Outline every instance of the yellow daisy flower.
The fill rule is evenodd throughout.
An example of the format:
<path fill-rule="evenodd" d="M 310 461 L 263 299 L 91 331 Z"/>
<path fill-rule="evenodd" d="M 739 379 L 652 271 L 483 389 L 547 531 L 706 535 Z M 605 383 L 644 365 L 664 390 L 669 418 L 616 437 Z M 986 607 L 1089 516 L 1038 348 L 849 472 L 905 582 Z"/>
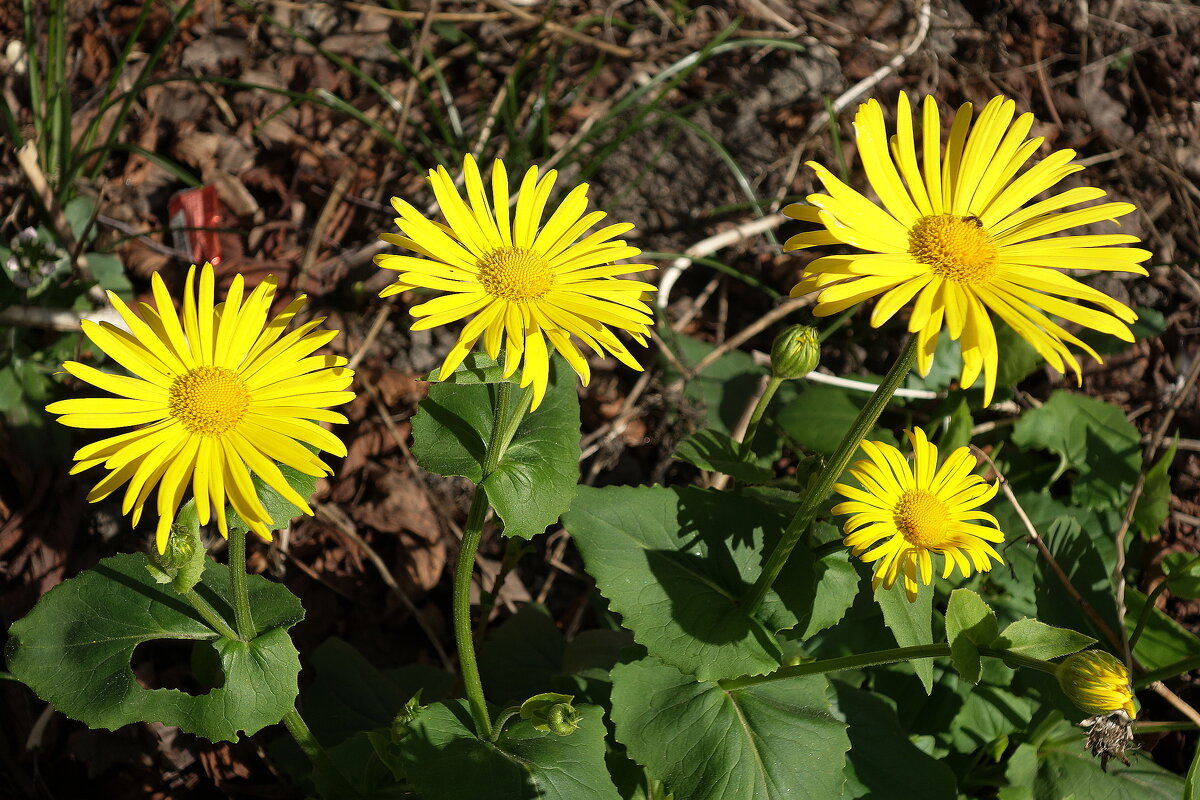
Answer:
<path fill-rule="evenodd" d="M 919 583 L 929 585 L 932 579 L 932 552 L 944 556 L 943 579 L 948 578 L 956 565 L 964 578 L 970 576 L 972 567 L 981 572 L 991 570 L 991 559 L 1003 564 L 1002 558 L 988 542 L 1002 542 L 1004 538 L 993 515 L 976 509 L 994 497 L 998 484 L 988 484 L 972 472 L 977 463 L 966 446 L 955 450 L 938 469 L 938 451 L 920 428 L 906 432 L 914 450 L 912 469 L 897 448 L 885 443 L 863 440 L 860 445 L 868 458 L 855 463 L 849 471 L 863 489 L 837 483 L 833 489 L 848 499 L 831 509 L 834 514 L 853 514 L 845 523 L 844 544 L 866 563 L 877 561 L 872 586 L 890 589 L 901 574 L 907 598 L 915 601 Z M 989 522 L 994 528 L 970 523 L 971 519 Z"/>
<path fill-rule="evenodd" d="M 326 408 L 352 400 L 354 393 L 345 390 L 354 376 L 344 357 L 311 354 L 334 338 L 338 331 L 315 331 L 323 317 L 284 332 L 306 300 L 298 296 L 282 313 L 267 321 L 277 282 L 270 276 L 244 298 L 244 278 L 236 276 L 224 302 L 214 305 L 214 275 L 210 264 L 204 264 L 196 288 L 196 267 L 188 271 L 182 321 L 158 273 L 151 280 L 156 308 L 142 302 L 137 316 L 111 291 L 108 296 L 128 328 L 128 332 L 112 324 L 84 321 L 81 328 L 93 343 L 134 376 L 111 374 L 77 362 L 64 362 L 67 373 L 119 397 L 66 399 L 47 406 L 66 426 L 103 429 L 131 427 L 135 429 L 83 447 L 75 455 L 73 474 L 101 464 L 110 472 L 89 492 L 88 501 L 98 502 L 127 482 L 122 509 L 137 525 L 152 490 L 157 486 L 157 547 L 162 552 L 184 493 L 191 483 L 201 525 L 215 516 L 222 535 L 228 536 L 225 502 L 257 533 L 269 541 L 276 524 L 255 493 L 251 471 L 306 513 L 313 514 L 307 503 L 286 481 L 276 461 L 315 477 L 333 472 L 304 443 L 343 457 L 347 450 L 341 441 L 316 422 L 346 423 L 346 417 Z"/>
<path fill-rule="evenodd" d="M 625 330 L 644 347 L 652 319 L 646 300 L 654 285 L 615 277 L 651 267 L 639 264 L 613 265 L 614 260 L 636 257 L 641 251 L 614 238 L 632 229 L 632 223 L 613 224 L 580 238 L 607 215 L 599 210 L 586 214 L 588 185 L 575 187 L 542 225 L 541 220 L 557 174 L 553 169 L 540 178 L 536 165 L 524 174 L 511 217 L 508 175 L 501 160 L 492 166 L 490 203 L 475 159 L 468 155 L 464 163 L 465 202 L 445 168 L 431 169 L 428 176 L 446 224 L 429 221 L 410 204 L 399 198 L 391 200 L 399 216 L 395 222 L 404 235 L 382 234 L 380 239 L 415 252 L 424 258 L 383 254 L 374 259 L 379 266 L 400 272 L 396 282 L 382 291 L 384 297 L 419 286 L 449 293 L 412 308 L 414 331 L 431 328 L 472 316 L 440 368 L 443 376 L 453 371 L 481 338 L 486 353 L 495 359 L 504 345 L 504 377 L 511 376 L 523 361 L 520 386 L 533 385 L 533 409 L 540 404 L 548 382 L 549 351 L 558 349 L 587 385 L 591 372 L 573 337 L 603 357 L 606 350 L 632 369 L 642 369 L 609 327 Z"/>
<path fill-rule="evenodd" d="M 1123 710 L 1131 720 L 1136 716 L 1129 676 L 1125 664 L 1107 652 L 1096 650 L 1086 650 L 1068 657 L 1058 665 L 1057 676 L 1060 686 L 1074 704 L 1086 713 L 1093 715 L 1103 715 Z"/>
<path fill-rule="evenodd" d="M 866 252 L 818 258 L 808 265 L 792 296 L 821 289 L 815 314 L 831 315 L 880 294 L 869 321 L 876 328 L 913 300 L 908 329 L 919 337 L 918 370 L 928 375 L 939 332 L 945 325 L 952 339 L 961 341 L 963 363 L 961 385 L 969 388 L 983 372 L 985 404 L 992 402 L 997 370 L 997 344 L 989 310 L 1020 334 L 1061 374 L 1068 366 L 1081 381 L 1079 364 L 1067 345 L 1073 344 L 1100 362 L 1097 352 L 1046 315 L 1132 341 L 1128 325 L 1137 315 L 1123 304 L 1057 270 L 1080 268 L 1148 274 L 1138 264 L 1152 255 L 1145 249 L 1119 246 L 1139 242 L 1136 236 L 1118 234 L 1051 236 L 1069 228 L 1119 218 L 1136 209 L 1131 203 L 1110 202 L 1065 212 L 1064 208 L 1104 197 L 1104 190 L 1084 187 L 1070 189 L 1025 205 L 1083 166 L 1071 163 L 1075 151 L 1058 150 L 1017 175 L 1043 142 L 1041 137 L 1025 139 L 1034 121 L 1031 113 L 1014 118 L 1015 102 L 999 96 L 990 100 L 972 126 L 972 104 L 966 103 L 957 110 L 942 154 L 939 110 L 931 96 L 924 99 L 920 164 L 908 97 L 900 94 L 895 135 L 888 137 L 880 104 L 874 99 L 860 106 L 854 122 L 857 142 L 869 184 L 883 203 L 878 205 L 842 182 L 822 165 L 809 162 L 828 194 L 810 194 L 807 205 L 791 204 L 783 212 L 798 220 L 821 224 L 825 229 L 791 236 L 785 250 L 842 243 Z M 1098 308 L 1065 301 L 1062 296 L 1089 302 Z"/>

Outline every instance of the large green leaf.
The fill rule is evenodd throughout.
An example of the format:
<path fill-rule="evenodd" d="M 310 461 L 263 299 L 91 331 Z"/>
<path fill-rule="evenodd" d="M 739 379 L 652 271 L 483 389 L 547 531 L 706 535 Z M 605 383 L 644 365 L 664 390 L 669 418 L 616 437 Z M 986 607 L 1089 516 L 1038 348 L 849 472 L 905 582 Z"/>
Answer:
<path fill-rule="evenodd" d="M 249 642 L 224 638 L 212 629 L 169 587 L 156 583 L 147 569 L 149 561 L 145 554 L 124 554 L 103 560 L 95 567 L 59 585 L 44 596 L 30 614 L 12 625 L 6 651 L 10 670 L 42 698 L 66 714 L 95 728 L 113 729 L 138 721 L 162 722 L 214 741 L 237 741 L 239 732 L 251 734 L 282 719 L 295 704 L 299 658 L 286 630 L 303 617 L 302 605 L 285 587 L 251 575 L 247 584 L 258 636 Z M 135 648 L 142 643 L 162 639 L 207 642 L 217 651 L 224 680 L 222 685 L 196 697 L 174 689 L 145 689 L 137 681 L 129 664 Z M 210 561 L 196 590 L 228 620 L 232 618 L 228 568 Z"/>
<path fill-rule="evenodd" d="M 493 425 L 493 406 L 499 376 L 492 361 L 482 354 L 475 354 L 453 374 L 454 382 L 434 383 L 412 422 L 414 439 L 413 452 L 424 469 L 443 475 L 465 476 L 477 484 L 482 481 L 489 501 L 503 521 L 505 534 L 527 539 L 543 532 L 569 507 L 579 479 L 579 408 L 574 375 L 559 356 L 551 360 L 551 383 L 541 406 L 524 417 L 496 470 L 483 480 L 485 453 Z M 514 404 L 519 395 L 514 384 Z"/>
<path fill-rule="evenodd" d="M 1159 669 L 1200 654 L 1200 639 L 1157 608 L 1151 608 L 1148 612 L 1148 619 L 1143 631 L 1135 646 L 1134 657 L 1148 670 Z M 1146 609 L 1146 596 L 1132 587 L 1127 587 L 1126 592 L 1127 613 L 1125 618 L 1126 632 L 1130 636 Z"/>
<path fill-rule="evenodd" d="M 613 716 L 619 741 L 626 745 L 630 757 L 647 767 L 647 773 L 664 781 L 675 797 L 690 800 L 825 800 L 842 796 L 844 755 L 850 746 L 845 724 L 831 713 L 826 677 L 820 675 L 786 679 L 729 691 L 714 682 L 700 681 L 650 657 L 634 663 L 618 665 L 613 672 Z"/>
<path fill-rule="evenodd" d="M 581 488 L 574 505 L 563 518 L 599 588 L 637 640 L 655 657 L 703 680 L 769 672 L 780 665 L 781 652 L 773 634 L 796 625 L 813 609 L 811 554 L 798 547 L 776 585 L 788 598 L 787 606 L 773 590 L 754 616 L 747 615 L 737 603 L 759 574 L 767 542 L 774 540 L 786 525 L 787 517 L 765 504 L 739 495 L 688 488 L 640 487 Z"/>
<path fill-rule="evenodd" d="M 530 696 L 554 688 L 550 682 L 562 669 L 565 646 L 564 636 L 545 607 L 537 604 L 528 604 L 494 630 L 479 652 L 479 666 L 486 695 L 491 702 L 501 705 L 517 705 Z"/>
<path fill-rule="evenodd" d="M 846 719 L 851 746 L 846 769 L 848 776 L 844 798 L 872 798 L 892 800 L 955 800 L 957 793 L 955 777 L 949 767 L 918 749 L 909 739 L 901 727 L 894 707 L 883 697 L 853 687 L 835 679 L 832 684 L 835 689 L 839 711 Z"/>
<path fill-rule="evenodd" d="M 979 682 L 982 666 L 978 648 L 991 646 L 998 632 L 997 618 L 989 606 L 974 592 L 964 589 L 955 589 L 951 593 L 945 616 L 947 639 L 951 647 L 951 657 L 953 665 L 963 679 L 973 684 Z"/>
<path fill-rule="evenodd" d="M 875 592 L 875 597 L 881 609 L 885 623 L 892 633 L 898 646 L 905 647 L 932 644 L 932 608 L 933 588 L 929 586 L 920 587 L 916 600 L 909 602 L 899 582 L 890 589 L 884 589 L 881 585 Z M 927 693 L 932 691 L 934 662 L 930 659 L 917 659 L 911 662 Z"/>
<path fill-rule="evenodd" d="M 1021 447 L 1035 447 L 1048 450 L 1061 457 L 1060 472 L 1070 469 L 1078 471 L 1072 494 L 1075 503 L 1091 508 L 1123 507 L 1141 466 L 1140 434 L 1118 407 L 1086 396 L 1056 390 L 1042 407 L 1023 413 L 1014 426 L 1013 441 Z"/>
<path fill-rule="evenodd" d="M 620 800 L 605 765 L 605 728 L 600 707 L 588 705 L 575 706 L 583 717 L 577 730 L 566 736 L 534 730 L 533 721 L 523 720 L 507 726 L 494 743 L 477 738 L 464 701 L 449 701 L 422 708 L 411 722 L 399 746 L 406 776 L 426 800 L 463 800 L 467 798 L 487 798 L 491 800 Z"/>

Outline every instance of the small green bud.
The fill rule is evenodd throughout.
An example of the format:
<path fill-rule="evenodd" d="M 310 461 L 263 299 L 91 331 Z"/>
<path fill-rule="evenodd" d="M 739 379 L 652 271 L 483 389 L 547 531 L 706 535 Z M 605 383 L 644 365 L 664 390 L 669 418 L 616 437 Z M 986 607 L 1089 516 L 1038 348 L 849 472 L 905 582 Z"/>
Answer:
<path fill-rule="evenodd" d="M 523 703 L 520 710 L 521 719 L 532 720 L 535 729 L 541 731 L 549 731 L 561 736 L 568 736 L 577 729 L 583 717 L 572 705 L 573 696 L 555 693 L 543 693 L 530 698 Z"/>
<path fill-rule="evenodd" d="M 1057 676 L 1060 686 L 1069 699 L 1084 712 L 1093 715 L 1106 715 L 1121 710 L 1132 720 L 1136 715 L 1128 672 L 1124 663 L 1105 651 L 1097 650 L 1086 650 L 1070 656 L 1058 664 Z"/>
<path fill-rule="evenodd" d="M 200 534 L 200 528 L 195 509 L 195 504 L 193 499 L 180 509 L 173 523 L 165 551 L 159 555 L 152 547 L 151 564 L 146 567 L 158 583 L 171 583 L 174 589 L 181 593 L 189 591 L 199 582 L 204 570 L 206 553 Z"/>
<path fill-rule="evenodd" d="M 817 330 L 811 326 L 793 325 L 781 332 L 774 341 L 771 351 L 771 362 L 773 371 L 776 377 L 784 379 L 794 379 L 803 377 L 815 369 L 820 359 L 820 343 Z"/>

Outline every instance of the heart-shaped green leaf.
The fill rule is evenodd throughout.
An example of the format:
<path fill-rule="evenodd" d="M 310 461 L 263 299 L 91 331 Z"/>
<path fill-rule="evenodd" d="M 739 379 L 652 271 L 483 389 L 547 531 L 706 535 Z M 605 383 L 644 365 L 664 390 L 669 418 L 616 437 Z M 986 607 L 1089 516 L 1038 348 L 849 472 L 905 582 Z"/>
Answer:
<path fill-rule="evenodd" d="M 483 468 L 493 425 L 493 404 L 500 377 L 493 361 L 479 353 L 452 374 L 453 382 L 434 383 L 412 422 L 414 440 L 413 453 L 423 468 L 444 476 L 463 476 L 484 487 L 491 504 L 503 521 L 505 534 L 527 539 L 543 532 L 569 507 L 579 480 L 579 410 L 574 375 L 559 356 L 552 359 L 550 385 L 542 404 L 524 417 L 496 470 L 484 480 Z"/>
<path fill-rule="evenodd" d="M 630 757 L 647 768 L 647 773 L 664 781 L 677 798 L 692 800 L 824 800 L 843 796 L 845 754 L 850 746 L 845 724 L 831 713 L 828 682 L 823 675 L 796 677 L 728 691 L 715 682 L 700 681 L 650 657 L 634 663 L 618 665 L 613 672 L 613 716 L 619 741 L 626 745 Z"/>
<path fill-rule="evenodd" d="M 143 554 L 124 554 L 103 560 L 95 567 L 59 585 L 43 596 L 30 614 L 12 625 L 6 651 L 10 671 L 42 698 L 67 715 L 96 728 L 114 729 L 137 721 L 160 722 L 215 741 L 237 741 L 239 732 L 253 733 L 280 720 L 294 705 L 298 689 L 299 657 L 286 630 L 304 617 L 300 602 L 284 586 L 250 575 L 248 589 L 258 635 L 248 642 L 220 637 L 172 588 L 156 583 L 147 569 L 150 560 Z M 145 689 L 137 682 L 129 662 L 139 643 L 162 639 L 212 642 L 225 677 L 221 685 L 198 697 L 173 689 Z M 209 560 L 196 591 L 227 619 L 232 619 L 228 568 Z"/>
<path fill-rule="evenodd" d="M 586 705 L 576 707 L 582 717 L 578 728 L 566 736 L 536 730 L 532 721 L 524 720 L 506 726 L 494 743 L 477 738 L 464 701 L 455 700 L 421 708 L 400 741 L 400 755 L 406 776 L 426 800 L 462 800 L 466 798 L 488 798 L 492 800 L 618 800 L 619 796 L 605 766 L 605 728 L 600 707 Z"/>

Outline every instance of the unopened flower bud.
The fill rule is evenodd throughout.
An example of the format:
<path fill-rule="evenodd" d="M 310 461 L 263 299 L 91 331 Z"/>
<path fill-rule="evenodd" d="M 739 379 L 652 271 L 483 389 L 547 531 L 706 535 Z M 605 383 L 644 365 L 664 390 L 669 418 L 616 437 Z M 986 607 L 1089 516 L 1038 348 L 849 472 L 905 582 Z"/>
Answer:
<path fill-rule="evenodd" d="M 1058 681 L 1064 692 L 1073 703 L 1086 713 L 1093 715 L 1106 715 L 1121 709 L 1131 720 L 1136 716 L 1129 676 L 1125 665 L 1109 653 L 1099 650 L 1086 650 L 1070 656 L 1059 663 L 1057 670 Z"/>
<path fill-rule="evenodd" d="M 577 729 L 583 717 L 572 705 L 573 696 L 555 693 L 542 693 L 527 700 L 521 705 L 520 714 L 523 719 L 531 720 L 535 729 L 541 731 L 548 731 L 561 736 L 568 736 Z"/>
<path fill-rule="evenodd" d="M 776 377 L 784 379 L 794 379 L 803 377 L 817 367 L 820 357 L 820 343 L 817 330 L 811 326 L 793 325 L 781 332 L 774 341 L 771 351 L 771 366 Z"/>
<path fill-rule="evenodd" d="M 193 501 L 182 507 L 172 526 L 165 551 L 160 554 L 151 550 L 151 563 L 148 568 L 155 580 L 160 583 L 171 583 L 176 591 L 187 592 L 199 582 L 204 571 L 206 553 L 200 536 L 199 525 Z"/>

